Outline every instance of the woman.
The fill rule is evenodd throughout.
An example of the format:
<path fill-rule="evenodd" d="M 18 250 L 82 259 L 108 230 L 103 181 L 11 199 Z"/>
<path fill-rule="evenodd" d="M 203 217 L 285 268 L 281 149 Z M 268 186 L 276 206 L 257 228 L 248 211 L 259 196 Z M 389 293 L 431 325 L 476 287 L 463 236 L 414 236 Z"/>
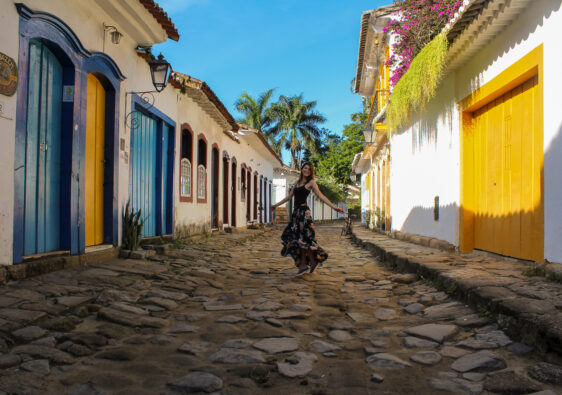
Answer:
<path fill-rule="evenodd" d="M 306 200 L 311 190 L 323 201 L 330 207 L 340 213 L 344 213 L 344 210 L 334 205 L 328 198 L 323 195 L 314 179 L 314 168 L 311 163 L 307 162 L 302 165 L 300 177 L 287 196 L 279 202 L 271 206 L 272 212 L 279 206 L 294 197 L 293 212 L 291 220 L 283 232 L 282 237 L 282 242 L 284 246 L 281 252 L 282 256 L 290 256 L 295 260 L 295 264 L 298 268 L 297 276 L 304 275 L 309 269 L 312 274 L 317 266 L 327 259 L 328 255 L 323 249 L 319 247 L 315 239 L 315 234 L 312 215 L 310 208 L 306 205 Z"/>

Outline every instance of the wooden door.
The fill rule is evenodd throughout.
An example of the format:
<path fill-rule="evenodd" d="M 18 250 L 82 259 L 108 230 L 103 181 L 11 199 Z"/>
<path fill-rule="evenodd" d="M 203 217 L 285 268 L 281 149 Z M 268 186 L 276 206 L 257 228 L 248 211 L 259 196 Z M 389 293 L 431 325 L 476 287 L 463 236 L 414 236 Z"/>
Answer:
<path fill-rule="evenodd" d="M 254 204 L 253 217 L 254 220 L 257 220 L 258 216 L 258 181 L 257 174 L 254 174 L 254 178 L 253 182 L 254 186 L 253 203 Z"/>
<path fill-rule="evenodd" d="M 212 167 L 211 165 L 212 172 L 212 179 L 211 186 L 212 184 L 211 197 L 211 210 L 212 228 L 218 228 L 219 224 L 219 166 L 219 152 L 216 148 L 212 148 Z"/>
<path fill-rule="evenodd" d="M 104 156 L 105 148 L 105 114 L 106 92 L 100 81 L 93 74 L 88 75 L 87 90 L 86 146 L 85 165 L 85 242 L 86 246 L 102 244 L 104 240 L 104 180 L 105 160 Z"/>
<path fill-rule="evenodd" d="M 519 258 L 540 261 L 544 259 L 544 214 L 542 190 L 543 152 L 541 127 L 538 123 L 538 77 L 536 76 L 474 112 L 474 125 L 475 183 L 474 187 L 475 205 L 475 248 L 481 249 Z"/>
<path fill-rule="evenodd" d="M 173 205 L 173 161 L 174 148 L 173 144 L 174 140 L 174 128 L 166 124 L 163 125 L 161 141 L 162 141 L 161 154 L 161 178 L 162 182 L 161 191 L 161 234 L 165 235 L 173 233 L 173 215 L 172 211 Z"/>
<path fill-rule="evenodd" d="M 246 172 L 247 176 L 247 181 L 246 200 L 246 217 L 247 221 L 251 221 L 251 173 L 252 172 L 248 171 Z"/>
<path fill-rule="evenodd" d="M 229 206 L 228 198 L 229 198 L 228 190 L 229 170 L 229 166 L 227 158 L 223 158 L 223 224 L 229 224 L 229 218 L 228 214 Z"/>
<path fill-rule="evenodd" d="M 24 255 L 46 252 L 60 249 L 60 229 L 61 211 L 60 204 L 61 179 L 62 89 L 63 68 L 55 55 L 41 42 L 32 40 L 29 49 L 28 91 L 25 170 L 24 225 Z"/>
<path fill-rule="evenodd" d="M 232 162 L 231 181 L 231 224 L 234 228 L 236 225 L 236 190 L 237 184 L 236 186 L 237 169 L 236 162 Z"/>
<path fill-rule="evenodd" d="M 137 127 L 131 130 L 130 164 L 131 190 L 131 205 L 134 210 L 141 210 L 141 215 L 145 222 L 142 232 L 143 237 L 155 236 L 157 231 L 157 221 L 156 217 L 157 207 L 156 197 L 157 191 L 157 124 L 154 119 L 142 113 L 137 111 L 134 115 Z"/>

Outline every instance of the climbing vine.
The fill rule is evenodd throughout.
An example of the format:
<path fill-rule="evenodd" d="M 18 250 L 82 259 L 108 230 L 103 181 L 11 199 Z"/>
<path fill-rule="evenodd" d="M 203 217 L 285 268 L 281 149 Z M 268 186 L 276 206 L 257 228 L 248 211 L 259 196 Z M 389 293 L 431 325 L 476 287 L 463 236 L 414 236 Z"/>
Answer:
<path fill-rule="evenodd" d="M 397 83 L 392 92 L 392 96 L 388 105 L 386 119 L 390 130 L 394 131 L 406 124 L 413 112 L 422 108 L 434 95 L 441 78 L 444 67 L 448 44 L 446 35 L 443 31 L 435 37 L 432 41 L 423 48 L 411 63 L 408 70 Z"/>

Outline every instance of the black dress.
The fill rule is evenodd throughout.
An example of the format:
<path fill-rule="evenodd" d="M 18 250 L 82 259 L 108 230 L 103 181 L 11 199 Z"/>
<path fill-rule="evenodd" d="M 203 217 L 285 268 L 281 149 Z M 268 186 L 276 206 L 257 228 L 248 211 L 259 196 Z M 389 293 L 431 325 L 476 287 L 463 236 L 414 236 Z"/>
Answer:
<path fill-rule="evenodd" d="M 328 258 L 328 254 L 317 244 L 311 210 L 306 204 L 306 199 L 311 192 L 304 186 L 295 187 L 293 191 L 294 199 L 294 207 L 290 222 L 284 230 L 281 237 L 283 245 L 281 253 L 284 256 L 291 256 L 294 260 L 296 266 L 299 266 L 299 249 L 307 249 L 313 251 L 316 261 L 319 264 L 323 262 Z"/>

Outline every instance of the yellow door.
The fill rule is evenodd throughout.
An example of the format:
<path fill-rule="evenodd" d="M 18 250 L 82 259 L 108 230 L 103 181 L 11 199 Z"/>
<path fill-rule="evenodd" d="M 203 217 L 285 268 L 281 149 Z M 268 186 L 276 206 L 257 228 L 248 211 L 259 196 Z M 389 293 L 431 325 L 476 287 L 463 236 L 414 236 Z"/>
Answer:
<path fill-rule="evenodd" d="M 104 222 L 103 220 L 104 208 L 103 200 L 104 196 L 104 160 L 105 116 L 105 98 L 106 94 L 105 90 L 98 79 L 94 76 L 88 74 L 87 98 L 86 154 L 85 175 L 85 230 L 86 246 L 98 245 L 103 243 L 104 229 Z"/>
<path fill-rule="evenodd" d="M 476 248 L 518 258 L 539 261 L 543 261 L 544 215 L 541 179 L 543 170 L 542 130 L 539 124 L 538 77 L 535 76 L 502 96 L 474 112 L 474 171 L 475 193 L 474 244 Z"/>

